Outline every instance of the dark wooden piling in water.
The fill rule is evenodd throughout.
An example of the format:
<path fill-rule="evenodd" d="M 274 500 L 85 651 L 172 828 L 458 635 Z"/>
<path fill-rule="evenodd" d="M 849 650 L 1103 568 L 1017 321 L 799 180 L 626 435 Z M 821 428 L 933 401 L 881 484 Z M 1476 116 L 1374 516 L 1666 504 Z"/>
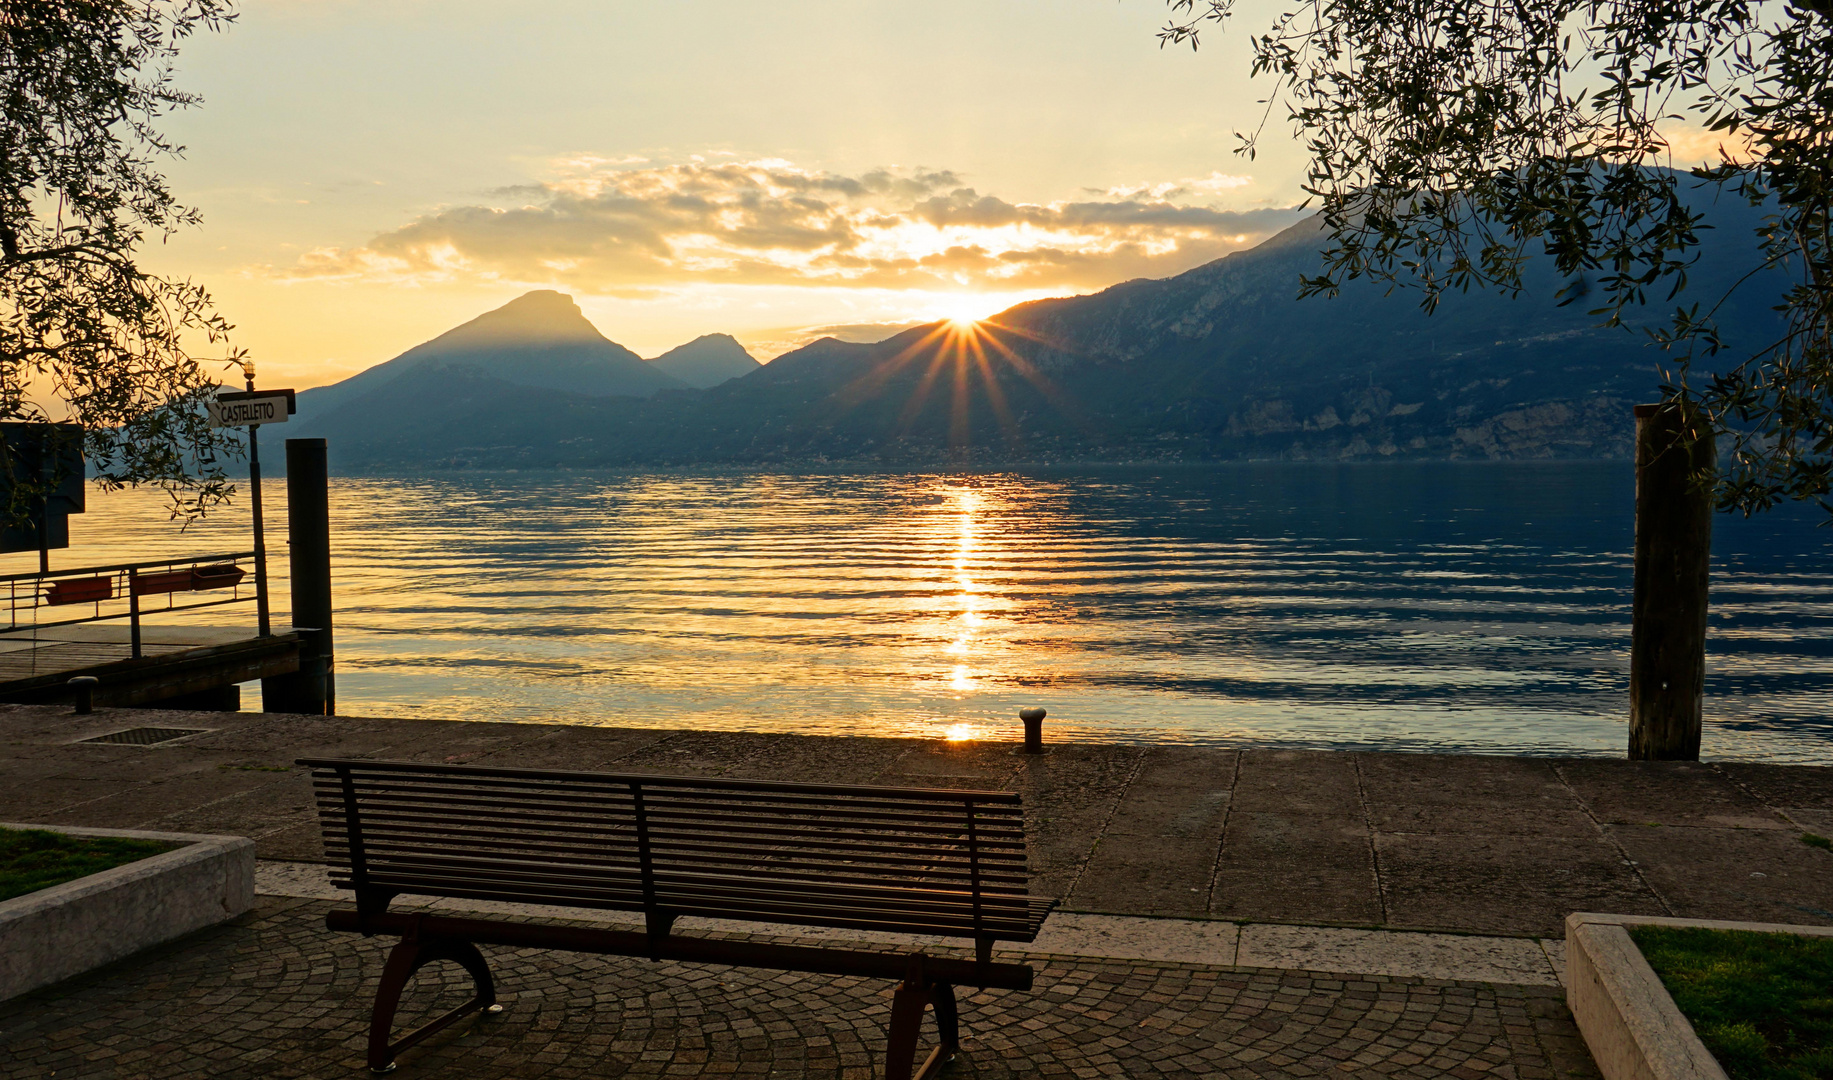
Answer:
<path fill-rule="evenodd" d="M 325 439 L 288 439 L 286 444 L 292 621 L 301 638 L 298 672 L 263 681 L 263 711 L 335 716 L 335 684 L 328 506 L 328 471 Z"/>
<path fill-rule="evenodd" d="M 1712 516 L 1712 490 L 1705 478 L 1716 463 L 1712 432 L 1679 404 L 1636 405 L 1636 512 L 1630 685 L 1629 759 L 1636 760 L 1698 760 L 1700 751 Z"/>

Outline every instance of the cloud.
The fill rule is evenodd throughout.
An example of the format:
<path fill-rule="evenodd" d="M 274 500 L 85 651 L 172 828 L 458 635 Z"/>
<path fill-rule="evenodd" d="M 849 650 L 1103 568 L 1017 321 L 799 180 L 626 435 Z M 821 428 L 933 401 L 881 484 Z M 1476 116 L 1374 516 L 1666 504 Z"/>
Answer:
<path fill-rule="evenodd" d="M 882 322 L 833 324 L 804 328 L 797 332 L 802 339 L 809 340 L 830 337 L 843 341 L 870 344 L 882 341 L 897 334 L 927 324 L 923 322 Z"/>
<path fill-rule="evenodd" d="M 1101 191 L 1086 199 L 1045 203 L 1015 202 L 969 187 L 951 170 L 884 168 L 848 175 L 805 169 L 785 160 L 721 160 L 719 155 L 670 165 L 581 155 L 552 163 L 553 180 L 492 191 L 483 202 L 438 209 L 351 248 L 319 248 L 273 274 L 292 279 L 340 279 L 425 284 L 466 279 L 564 287 L 587 293 L 628 295 L 685 285 L 808 285 L 878 289 L 1072 289 L 1098 287 L 1129 277 L 1170 275 L 1257 242 L 1298 218 L 1288 209 L 1222 210 L 1193 200 L 1246 185 L 1247 178 L 1222 175 Z"/>
<path fill-rule="evenodd" d="M 1668 161 L 1662 163 L 1684 168 L 1699 165 L 1718 165 L 1727 155 L 1734 160 L 1746 160 L 1756 154 L 1748 132 L 1729 133 L 1690 126 L 1681 126 L 1661 129 L 1658 136 L 1666 143 Z"/>
<path fill-rule="evenodd" d="M 737 331 L 738 338 L 752 355 L 765 362 L 823 338 L 833 338 L 846 342 L 868 344 L 879 342 L 915 327 L 932 323 L 940 316 L 931 311 L 927 319 L 892 319 L 863 322 L 831 323 L 804 326 L 744 329 Z"/>
<path fill-rule="evenodd" d="M 1128 199 L 1146 196 L 1155 199 L 1173 198 L 1193 192 L 1216 194 L 1250 186 L 1253 178 L 1247 176 L 1226 174 L 1216 171 L 1205 177 L 1110 187 L 1104 190 L 1089 189 L 1092 193 L 1105 195 L 1111 198 Z"/>

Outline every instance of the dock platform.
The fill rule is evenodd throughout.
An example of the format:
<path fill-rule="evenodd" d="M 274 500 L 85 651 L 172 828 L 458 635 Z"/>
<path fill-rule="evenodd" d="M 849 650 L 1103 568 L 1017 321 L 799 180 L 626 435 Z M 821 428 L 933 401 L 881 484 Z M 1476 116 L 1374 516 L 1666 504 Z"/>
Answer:
<path fill-rule="evenodd" d="M 158 706 L 235 709 L 229 701 L 237 684 L 297 672 L 300 668 L 300 635 L 292 632 L 261 637 L 246 628 L 194 625 L 142 625 L 139 659 L 135 659 L 130 626 L 104 623 L 83 623 L 40 629 L 27 629 L 0 633 L 0 702 L 23 704 L 67 703 L 75 697 L 68 680 L 82 675 L 98 678 L 93 700 L 97 705 L 117 707 Z"/>

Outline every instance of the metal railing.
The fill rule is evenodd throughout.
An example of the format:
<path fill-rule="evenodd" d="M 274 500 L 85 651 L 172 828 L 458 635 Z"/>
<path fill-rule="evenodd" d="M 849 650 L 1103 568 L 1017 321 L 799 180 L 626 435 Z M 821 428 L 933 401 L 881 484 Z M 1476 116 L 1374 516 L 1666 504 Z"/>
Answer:
<path fill-rule="evenodd" d="M 8 602 L 9 624 L 1 633 L 50 628 L 125 618 L 130 620 L 132 657 L 142 657 L 140 617 L 145 613 L 184 611 L 258 601 L 258 583 L 254 568 L 255 551 L 247 551 L 41 572 L 0 575 L 0 585 Z M 38 612 L 66 608 L 78 611 L 87 605 L 89 612 L 80 616 L 42 621 Z M 209 599 L 191 599 L 202 592 Z"/>

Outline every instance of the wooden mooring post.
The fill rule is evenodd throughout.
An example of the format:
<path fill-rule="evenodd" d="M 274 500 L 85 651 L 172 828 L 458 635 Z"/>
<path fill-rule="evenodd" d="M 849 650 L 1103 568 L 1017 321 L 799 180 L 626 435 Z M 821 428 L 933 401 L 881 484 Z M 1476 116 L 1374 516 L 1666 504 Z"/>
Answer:
<path fill-rule="evenodd" d="M 1636 406 L 1636 506 L 1630 683 L 1629 759 L 1634 760 L 1698 760 L 1700 752 L 1713 497 L 1711 487 L 1700 478 L 1716 465 L 1714 435 L 1677 402 Z"/>
<path fill-rule="evenodd" d="M 335 715 L 335 683 L 328 505 L 328 471 L 325 439 L 288 439 L 286 445 L 291 598 L 291 620 L 301 637 L 298 673 L 262 680 L 264 712 Z"/>

